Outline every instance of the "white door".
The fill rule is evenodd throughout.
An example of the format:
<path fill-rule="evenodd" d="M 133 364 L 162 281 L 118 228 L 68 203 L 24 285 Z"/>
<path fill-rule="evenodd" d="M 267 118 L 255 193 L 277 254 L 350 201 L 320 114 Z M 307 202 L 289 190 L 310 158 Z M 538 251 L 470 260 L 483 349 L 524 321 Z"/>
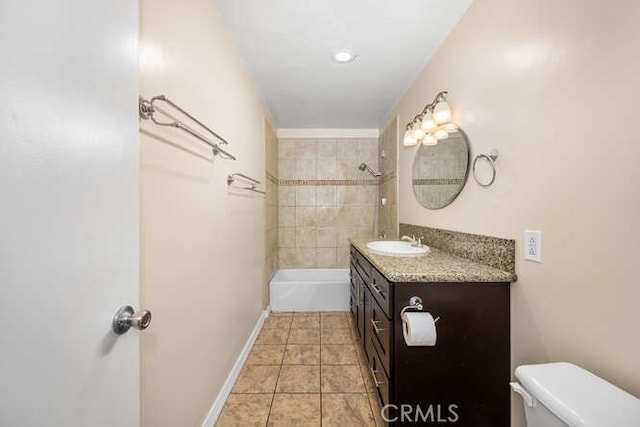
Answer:
<path fill-rule="evenodd" d="M 0 427 L 43 427 L 127 427 L 139 425 L 139 332 L 132 330 L 118 337 L 111 332 L 111 318 L 124 303 L 138 308 L 139 280 L 138 134 L 137 127 L 137 49 L 138 5 L 136 0 L 1 0 L 0 5 Z"/>

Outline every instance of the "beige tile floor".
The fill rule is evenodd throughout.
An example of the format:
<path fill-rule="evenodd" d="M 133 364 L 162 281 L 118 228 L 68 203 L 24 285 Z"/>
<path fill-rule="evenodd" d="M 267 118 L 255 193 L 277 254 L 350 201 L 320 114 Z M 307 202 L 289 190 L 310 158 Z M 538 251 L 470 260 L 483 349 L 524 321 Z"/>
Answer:
<path fill-rule="evenodd" d="M 323 312 L 319 313 L 272 313 L 268 318 L 229 397 L 218 421 L 217 426 L 380 426 L 385 425 L 380 417 L 380 409 L 364 356 L 358 345 L 357 339 L 349 314 L 341 312 Z"/>

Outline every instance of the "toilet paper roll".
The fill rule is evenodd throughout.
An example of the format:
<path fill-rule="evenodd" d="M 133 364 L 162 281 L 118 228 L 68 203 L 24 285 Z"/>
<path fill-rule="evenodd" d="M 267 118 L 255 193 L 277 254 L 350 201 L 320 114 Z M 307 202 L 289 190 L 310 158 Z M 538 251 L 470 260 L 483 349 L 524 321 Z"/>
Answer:
<path fill-rule="evenodd" d="M 427 312 L 406 312 L 402 314 L 403 328 L 403 333 L 405 341 L 408 346 L 435 346 L 437 337 L 435 322 L 431 314 Z"/>

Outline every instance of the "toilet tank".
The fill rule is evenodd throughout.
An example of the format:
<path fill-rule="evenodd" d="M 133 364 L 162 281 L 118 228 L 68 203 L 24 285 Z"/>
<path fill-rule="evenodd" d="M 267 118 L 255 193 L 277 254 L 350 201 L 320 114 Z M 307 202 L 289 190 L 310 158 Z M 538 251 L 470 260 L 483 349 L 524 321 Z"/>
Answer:
<path fill-rule="evenodd" d="M 640 427 L 640 399 L 639 399 L 590 372 L 570 363 L 561 362 L 535 365 L 524 365 L 517 368 L 515 374 L 525 392 L 520 392 L 517 382 L 511 386 L 524 397 L 528 427 L 568 426 L 573 427 Z"/>

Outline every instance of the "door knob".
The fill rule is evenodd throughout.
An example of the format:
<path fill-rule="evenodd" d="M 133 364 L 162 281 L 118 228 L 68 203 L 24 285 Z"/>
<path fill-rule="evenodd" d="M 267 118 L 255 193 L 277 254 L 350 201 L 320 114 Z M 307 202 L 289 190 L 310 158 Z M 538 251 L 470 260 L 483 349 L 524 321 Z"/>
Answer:
<path fill-rule="evenodd" d="M 136 312 L 134 310 L 131 306 L 123 306 L 118 310 L 113 319 L 112 324 L 112 328 L 115 334 L 120 335 L 124 334 L 132 327 L 139 330 L 144 330 L 150 325 L 151 319 L 151 312 L 147 310 L 140 310 Z"/>

